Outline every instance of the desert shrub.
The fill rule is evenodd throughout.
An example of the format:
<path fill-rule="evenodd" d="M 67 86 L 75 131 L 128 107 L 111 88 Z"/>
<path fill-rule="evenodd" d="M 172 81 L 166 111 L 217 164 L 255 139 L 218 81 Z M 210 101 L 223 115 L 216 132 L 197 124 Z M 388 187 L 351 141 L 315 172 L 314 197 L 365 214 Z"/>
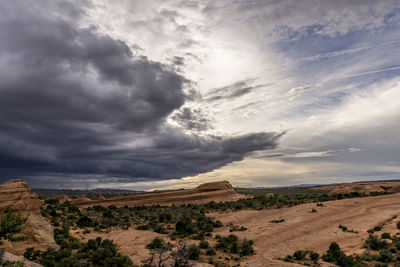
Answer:
<path fill-rule="evenodd" d="M 192 260 L 198 260 L 200 256 L 201 250 L 200 252 L 200 248 L 197 245 L 193 244 L 189 246 L 188 251 L 188 258 Z"/>
<path fill-rule="evenodd" d="M 380 256 L 376 254 L 365 254 L 361 256 L 361 259 L 365 261 L 378 261 L 380 258 Z"/>
<path fill-rule="evenodd" d="M 390 239 L 390 233 L 388 233 L 386 232 L 382 234 L 381 237 L 383 239 Z"/>
<path fill-rule="evenodd" d="M 217 243 L 215 246 L 216 249 L 235 254 L 240 253 L 240 255 L 245 256 L 254 254 L 254 250 L 253 246 L 254 242 L 252 240 L 248 240 L 244 239 L 241 244 L 239 243 L 238 238 L 236 235 L 231 235 L 224 237 L 217 236 Z"/>
<path fill-rule="evenodd" d="M 193 223 L 191 218 L 187 216 L 182 216 L 176 223 L 175 228 L 176 232 L 180 235 L 187 236 L 193 234 L 195 231 Z"/>
<path fill-rule="evenodd" d="M 158 224 L 153 228 L 154 232 L 163 234 L 167 232 L 166 231 L 163 225 L 159 224 Z"/>
<path fill-rule="evenodd" d="M 293 257 L 297 260 L 304 260 L 306 257 L 306 251 L 298 250 L 299 251 L 295 251 L 293 255 Z"/>
<path fill-rule="evenodd" d="M 158 249 L 165 248 L 167 245 L 163 239 L 156 237 L 158 238 L 154 238 L 150 243 L 145 246 L 148 249 Z"/>
<path fill-rule="evenodd" d="M 24 236 L 18 236 L 16 237 L 15 235 L 20 233 L 24 230 L 26 226 L 27 218 L 22 216 L 21 212 L 17 211 L 11 206 L 8 206 L 5 212 L 6 213 L 4 217 L 0 223 L 0 247 L 3 243 L 3 240 L 7 240 L 12 242 L 16 242 L 25 240 L 28 237 Z"/>
<path fill-rule="evenodd" d="M 384 262 L 391 262 L 393 260 L 393 256 L 391 252 L 387 250 L 382 250 L 381 252 L 380 250 L 379 257 L 379 261 Z"/>
<path fill-rule="evenodd" d="M 208 242 L 203 240 L 203 241 L 200 242 L 199 246 L 201 249 L 205 249 L 209 247 L 209 243 Z"/>
<path fill-rule="evenodd" d="M 243 256 L 253 255 L 255 251 L 254 250 L 253 246 L 254 242 L 253 240 L 248 240 L 244 239 L 241 246 L 240 250 L 240 254 Z"/>
<path fill-rule="evenodd" d="M 46 199 L 44 203 L 46 204 L 50 204 L 52 205 L 57 204 L 59 203 L 59 199 L 55 198 L 49 198 L 51 199 Z"/>
<path fill-rule="evenodd" d="M 28 249 L 27 247 L 23 255 L 26 259 L 33 261 L 37 260 L 40 257 L 41 253 L 39 250 L 35 250 L 35 248 L 33 247 L 29 247 Z"/>
<path fill-rule="evenodd" d="M 140 225 L 139 225 L 135 228 L 138 230 L 149 230 L 150 228 L 148 224 L 142 224 Z"/>
<path fill-rule="evenodd" d="M 338 265 L 339 266 L 349 267 L 357 265 L 356 264 L 356 260 L 351 256 L 346 256 L 344 252 L 340 249 L 340 247 L 336 242 L 332 242 L 329 247 L 328 252 L 321 257 L 325 261 L 334 263 Z"/>
<path fill-rule="evenodd" d="M 221 221 L 218 220 L 213 223 L 213 227 L 216 228 L 223 227 L 223 225 Z"/>
<path fill-rule="evenodd" d="M 315 252 L 310 252 L 309 256 L 311 260 L 315 261 L 316 262 L 317 262 L 319 258 L 319 254 Z"/>
<path fill-rule="evenodd" d="M 396 224 L 397 228 L 400 229 L 400 222 L 399 220 Z"/>
<path fill-rule="evenodd" d="M 82 216 L 81 216 L 78 220 L 76 224 L 78 225 L 76 226 L 83 228 L 88 227 L 92 227 L 94 226 L 93 221 L 92 219 L 85 215 L 84 215 Z"/>
<path fill-rule="evenodd" d="M 352 229 L 349 229 L 348 227 L 341 225 L 339 225 L 339 228 L 344 232 L 354 233 L 358 233 L 358 232 Z"/>
<path fill-rule="evenodd" d="M 313 208 L 311 211 L 312 213 L 316 213 L 317 211 L 317 210 Z"/>
<path fill-rule="evenodd" d="M 226 237 L 221 237 L 217 236 L 217 243 L 215 246 L 215 247 L 217 250 L 230 251 L 236 251 L 235 252 L 232 253 L 238 252 L 238 242 L 238 238 L 236 235 L 232 235 L 232 234 Z"/>
<path fill-rule="evenodd" d="M 216 255 L 216 253 L 214 249 L 212 248 L 208 248 L 205 253 L 206 253 L 207 256 L 211 256 Z"/>
<path fill-rule="evenodd" d="M 369 235 L 369 236 L 365 242 L 365 244 L 366 246 L 372 248 L 370 249 L 377 250 L 384 249 L 388 248 L 388 244 L 386 241 L 382 240 L 381 241 L 377 235 Z"/>
<path fill-rule="evenodd" d="M 240 231 L 246 231 L 247 229 L 246 227 L 240 226 L 242 227 L 232 225 L 229 231 L 231 232 Z"/>
<path fill-rule="evenodd" d="M 72 246 L 68 244 L 67 247 L 63 247 L 57 251 L 51 247 L 45 251 L 39 252 L 31 248 L 26 250 L 24 255 L 27 259 L 31 258 L 45 267 L 62 267 L 66 266 L 79 267 L 102 266 L 125 267 L 133 267 L 133 264 L 129 257 L 121 255 L 113 241 L 107 239 L 103 240 L 99 237 L 95 239 L 91 239 L 86 243 L 81 243 L 79 247 L 75 253 L 72 253 Z M 71 236 L 66 240 L 74 240 Z"/>
<path fill-rule="evenodd" d="M 282 219 L 275 220 L 277 219 L 269 221 L 272 223 L 277 223 L 286 222 L 284 221 L 286 220 Z"/>

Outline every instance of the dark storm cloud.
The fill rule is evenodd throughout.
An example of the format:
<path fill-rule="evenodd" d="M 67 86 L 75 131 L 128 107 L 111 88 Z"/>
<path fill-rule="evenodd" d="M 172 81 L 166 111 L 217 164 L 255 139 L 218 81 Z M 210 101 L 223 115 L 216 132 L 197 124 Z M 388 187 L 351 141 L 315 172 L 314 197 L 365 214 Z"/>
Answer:
<path fill-rule="evenodd" d="M 76 23 L 85 11 L 76 8 L 67 1 L 43 1 L 39 2 L 23 1 L 7 1 L 1 3 L 0 18 L 0 181 L 16 177 L 27 178 L 36 186 L 50 185 L 60 187 L 71 184 L 67 179 L 85 178 L 87 183 L 122 181 L 126 182 L 147 179 L 169 179 L 206 172 L 225 165 L 230 162 L 239 160 L 252 151 L 275 148 L 278 136 L 272 133 L 260 133 L 234 137 L 228 137 L 187 135 L 166 125 L 165 120 L 172 112 L 181 108 L 186 98 L 184 91 L 188 81 L 159 63 L 150 61 L 144 57 L 136 57 L 125 43 L 101 34 L 94 28 L 81 28 Z M 205 128 L 208 120 L 201 121 L 200 112 L 183 110 L 177 116 L 181 121 L 195 128 Z M 90 6 L 85 1 L 80 6 Z"/>
<path fill-rule="evenodd" d="M 208 117 L 204 115 L 200 109 L 193 109 L 186 107 L 184 107 L 173 115 L 172 118 L 173 120 L 186 129 L 190 130 L 201 131 L 207 130 L 212 128 L 211 121 Z"/>

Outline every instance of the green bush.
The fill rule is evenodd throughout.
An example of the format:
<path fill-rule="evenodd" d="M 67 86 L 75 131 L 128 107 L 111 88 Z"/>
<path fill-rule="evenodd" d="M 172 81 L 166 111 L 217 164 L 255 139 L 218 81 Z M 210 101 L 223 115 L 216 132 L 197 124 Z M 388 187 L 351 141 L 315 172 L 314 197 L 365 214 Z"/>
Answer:
<path fill-rule="evenodd" d="M 40 259 L 41 252 L 39 250 L 35 250 L 34 247 L 29 247 L 28 249 L 27 247 L 23 255 L 26 259 L 33 261 L 36 261 L 39 257 Z"/>
<path fill-rule="evenodd" d="M 189 246 L 188 251 L 188 258 L 192 260 L 198 260 L 200 256 L 201 250 L 200 252 L 200 248 L 197 245 L 193 244 Z"/>
<path fill-rule="evenodd" d="M 167 246 L 164 240 L 160 238 L 156 237 L 158 238 L 154 238 L 151 243 L 147 244 L 145 247 L 148 249 L 158 249 L 165 248 Z"/>
<path fill-rule="evenodd" d="M 297 250 L 299 251 L 295 251 L 293 255 L 293 257 L 297 260 L 304 260 L 306 257 L 306 253 L 305 251 Z"/>
<path fill-rule="evenodd" d="M 209 247 L 209 243 L 206 241 L 201 241 L 199 245 L 199 246 L 201 249 L 205 249 Z"/>
<path fill-rule="evenodd" d="M 216 253 L 214 249 L 212 248 L 208 248 L 206 251 L 206 255 L 208 256 L 212 256 L 217 254 Z"/>
<path fill-rule="evenodd" d="M 380 258 L 379 256 L 379 261 L 384 262 L 391 262 L 393 260 L 393 256 L 392 253 L 386 250 L 382 250 L 382 252 L 381 250 L 379 254 Z"/>
<path fill-rule="evenodd" d="M 389 246 L 387 242 L 383 240 L 380 240 L 378 236 L 376 235 L 369 235 L 369 236 L 365 242 L 365 244 L 368 248 L 369 247 L 374 250 L 386 249 Z"/>
<path fill-rule="evenodd" d="M 225 252 L 230 252 L 228 253 L 236 254 L 240 253 L 240 255 L 245 256 L 254 254 L 254 249 L 253 247 L 254 241 L 244 239 L 241 244 L 239 244 L 238 237 L 235 235 L 230 234 L 232 235 L 230 235 L 226 237 L 216 236 L 217 240 L 217 245 L 216 243 L 215 247 L 217 250 L 221 250 Z"/>
<path fill-rule="evenodd" d="M 381 235 L 382 239 L 390 239 L 390 233 L 384 232 L 386 233 L 384 233 Z"/>
<path fill-rule="evenodd" d="M 321 257 L 325 261 L 334 263 L 340 266 L 348 267 L 355 266 L 356 262 L 356 260 L 351 256 L 346 256 L 344 252 L 339 248 L 341 247 L 337 244 L 338 243 L 332 242 L 329 247 L 328 252 Z"/>
<path fill-rule="evenodd" d="M 103 240 L 99 237 L 95 239 L 91 239 L 86 243 L 81 243 L 79 247 L 75 253 L 72 253 L 72 246 L 68 242 L 66 247 L 62 247 L 58 252 L 54 248 L 50 248 L 42 252 L 35 251 L 34 249 L 30 248 L 26 250 L 24 256 L 29 259 L 34 257 L 36 254 L 36 261 L 45 267 L 62 267 L 66 266 L 77 267 L 103 266 L 110 267 L 132 267 L 134 266 L 131 260 L 127 256 L 123 256 L 119 253 L 117 248 L 113 241 L 107 239 Z M 69 236 L 65 241 L 71 240 L 75 242 L 77 241 L 73 238 Z"/>
<path fill-rule="evenodd" d="M 149 230 L 150 228 L 148 224 L 142 224 L 138 226 L 135 228 L 138 230 Z"/>
<path fill-rule="evenodd" d="M 253 255 L 255 251 L 254 250 L 253 246 L 254 242 L 253 240 L 248 240 L 244 239 L 241 246 L 240 250 L 240 254 L 243 256 Z"/>
<path fill-rule="evenodd" d="M 16 242 L 26 240 L 27 236 L 20 236 L 16 237 L 15 235 L 20 233 L 24 230 L 26 226 L 27 218 L 22 216 L 21 212 L 15 210 L 12 206 L 8 206 L 5 212 L 5 216 L 4 217 L 0 223 L 0 247 L 3 243 L 3 240 L 7 240 L 12 242 Z"/>
<path fill-rule="evenodd" d="M 311 260 L 314 260 L 312 261 L 317 262 L 319 259 L 319 254 L 315 252 L 310 252 L 309 256 Z"/>

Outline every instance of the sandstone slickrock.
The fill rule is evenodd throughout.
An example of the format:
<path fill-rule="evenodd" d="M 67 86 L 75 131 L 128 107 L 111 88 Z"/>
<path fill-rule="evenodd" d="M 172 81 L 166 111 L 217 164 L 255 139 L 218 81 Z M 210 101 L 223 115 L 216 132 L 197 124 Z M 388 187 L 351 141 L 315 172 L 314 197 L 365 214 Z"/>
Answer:
<path fill-rule="evenodd" d="M 97 192 L 96 199 L 97 200 L 105 200 L 106 198 L 99 192 L 98 194 Z"/>
<path fill-rule="evenodd" d="M 60 203 L 63 203 L 67 201 L 71 201 L 71 198 L 66 195 L 60 195 L 56 198 L 58 198 Z"/>
<path fill-rule="evenodd" d="M 400 192 L 400 181 L 369 181 L 367 182 L 358 182 L 350 183 L 336 184 L 317 186 L 310 187 L 310 189 L 319 190 L 328 190 L 330 195 L 341 194 L 356 192 L 368 193 L 375 192 L 388 192 L 393 193 Z"/>
<path fill-rule="evenodd" d="M 230 201 L 234 201 L 244 197 L 244 196 L 236 193 L 231 184 L 227 181 L 207 183 L 200 185 L 196 188 L 191 189 L 179 190 L 164 192 L 137 194 L 129 196 L 119 197 L 102 200 L 88 200 L 80 198 L 71 201 L 72 204 L 83 207 L 86 207 L 94 205 L 101 205 L 106 206 L 113 205 L 119 207 L 126 205 L 130 206 L 139 205 L 149 205 L 158 204 L 162 205 L 183 204 L 191 203 L 193 204 L 206 203 L 212 201 L 219 202 Z"/>
<path fill-rule="evenodd" d="M 12 254 L 8 252 L 5 252 L 4 259 L 10 261 L 22 261 L 24 262 L 26 267 L 43 267 L 42 265 L 28 260 L 23 257 L 24 256 L 19 256 Z"/>
<path fill-rule="evenodd" d="M 0 185 L 0 218 L 2 218 L 8 206 L 12 206 L 17 210 L 21 211 L 24 216 L 28 216 L 28 221 L 25 229 L 22 234 L 29 238 L 25 241 L 16 243 L 10 242 L 5 242 L 6 251 L 21 256 L 27 247 L 34 247 L 37 249 L 45 250 L 49 247 L 58 248 L 53 238 L 53 228 L 40 214 L 40 203 L 36 195 L 31 193 L 29 185 L 23 180 L 16 179 L 8 181 Z"/>
<path fill-rule="evenodd" d="M 6 210 L 8 206 L 12 205 L 16 209 L 22 211 L 28 211 L 31 213 L 40 214 L 40 203 L 37 198 L 36 194 L 31 194 L 29 185 L 23 180 L 15 179 L 17 180 L 11 180 L 4 183 L 0 185 L 0 213 L 2 213 Z"/>

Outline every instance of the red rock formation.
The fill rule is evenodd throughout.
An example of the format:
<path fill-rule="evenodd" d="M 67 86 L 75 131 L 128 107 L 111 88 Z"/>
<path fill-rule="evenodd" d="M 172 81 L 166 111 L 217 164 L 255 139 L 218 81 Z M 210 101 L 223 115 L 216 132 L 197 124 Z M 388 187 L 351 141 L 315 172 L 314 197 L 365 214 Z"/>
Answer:
<path fill-rule="evenodd" d="M 0 185 L 0 219 L 9 205 L 12 206 L 17 210 L 21 211 L 24 216 L 28 216 L 28 221 L 25 229 L 22 234 L 28 237 L 26 241 L 15 243 L 6 241 L 5 244 L 6 251 L 21 256 L 27 247 L 34 247 L 37 249 L 44 250 L 50 247 L 56 248 L 57 246 L 53 238 L 53 228 L 40 214 L 40 203 L 36 195 L 31 193 L 29 185 L 24 180 L 10 180 L 5 183 Z"/>
<path fill-rule="evenodd" d="M 67 201 L 71 201 L 71 198 L 66 195 L 60 195 L 56 197 L 58 198 L 60 203 L 63 203 Z"/>
<path fill-rule="evenodd" d="M 234 201 L 244 197 L 243 195 L 237 194 L 231 185 L 228 181 L 221 181 L 219 182 L 215 182 L 203 184 L 196 188 L 190 189 L 154 193 L 138 194 L 128 196 L 112 198 L 103 200 L 90 200 L 79 198 L 71 201 L 72 204 L 83 207 L 86 207 L 94 205 L 101 205 L 106 206 L 113 205 L 119 207 L 126 205 L 131 206 L 151 205 L 155 204 L 166 205 L 178 204 L 197 203 L 205 203 L 213 201 L 217 202 Z"/>
<path fill-rule="evenodd" d="M 96 200 L 105 200 L 106 199 L 100 192 L 98 194 L 97 192 L 96 198 L 95 196 Z"/>
<path fill-rule="evenodd" d="M 16 209 L 24 212 L 28 212 L 38 214 L 40 213 L 40 203 L 37 198 L 35 194 L 30 193 L 30 187 L 25 181 L 21 180 L 10 180 L 5 183 L 0 185 L 0 213 L 2 213 L 6 210 L 8 206 L 12 205 Z"/>

